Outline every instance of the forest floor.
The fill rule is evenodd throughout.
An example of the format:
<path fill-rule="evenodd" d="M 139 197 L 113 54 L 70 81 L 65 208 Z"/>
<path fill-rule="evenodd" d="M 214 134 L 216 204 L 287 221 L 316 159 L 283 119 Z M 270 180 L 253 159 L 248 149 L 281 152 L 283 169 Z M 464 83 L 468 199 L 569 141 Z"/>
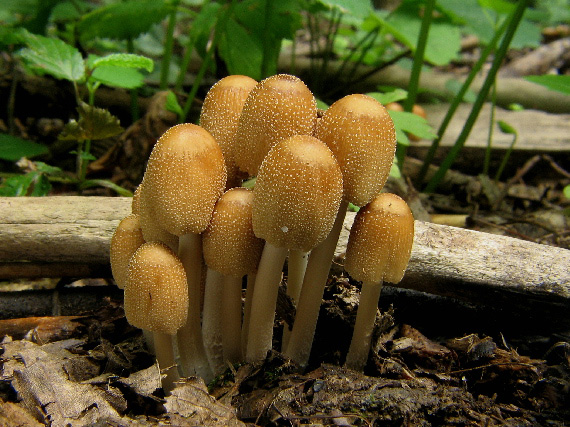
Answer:
<path fill-rule="evenodd" d="M 570 330 L 565 326 L 545 329 L 541 324 L 502 325 L 510 307 L 501 307 L 501 316 L 463 301 L 394 288 L 383 290 L 372 352 L 363 374 L 342 367 L 351 334 L 358 300 L 359 286 L 340 273 L 329 278 L 309 366 L 303 371 L 274 350 L 261 366 L 244 365 L 232 366 L 207 386 L 200 378 L 187 378 L 165 399 L 160 386 L 160 374 L 140 332 L 126 322 L 119 293 L 104 298 L 90 311 L 42 318 L 1 319 L 0 425 L 5 426 L 139 426 L 169 425 L 182 426 L 289 426 L 312 425 L 358 426 L 426 426 L 430 425 L 493 426 L 562 426 L 570 424 Z M 568 249 L 570 245 L 568 218 L 569 201 L 562 196 L 562 188 L 570 183 L 567 137 L 563 148 L 546 153 L 539 151 L 543 136 L 537 135 L 535 149 L 514 157 L 499 186 L 465 166 L 442 191 L 428 196 L 415 192 L 410 180 L 390 183 L 395 192 L 406 187 L 408 196 L 419 199 L 417 214 L 422 219 L 447 222 L 477 230 L 498 233 Z M 97 159 L 91 166 L 90 176 L 105 176 L 124 186 L 134 185 L 140 177 L 153 140 L 172 124 L 174 117 L 162 108 L 164 99 L 159 96 L 148 103 L 144 118 L 128 127 L 120 139 L 93 147 Z M 53 142 L 51 162 L 65 169 L 73 169 L 73 156 L 66 155 L 70 147 L 58 145 L 56 138 L 66 118 L 19 110 L 16 120 L 20 137 Z M 15 281 L 1 283 L 2 290 L 35 286 L 53 288 L 56 281 L 41 282 Z M 274 337 L 280 337 L 284 318 L 278 313 Z M 102 288 L 112 284 L 109 277 L 96 278 Z M 465 165 L 475 162 L 471 156 L 462 160 Z M 69 192 L 70 188 L 56 188 L 59 193 Z M 74 282 L 75 287 L 94 280 Z M 273 348 L 281 348 L 277 338 Z"/>

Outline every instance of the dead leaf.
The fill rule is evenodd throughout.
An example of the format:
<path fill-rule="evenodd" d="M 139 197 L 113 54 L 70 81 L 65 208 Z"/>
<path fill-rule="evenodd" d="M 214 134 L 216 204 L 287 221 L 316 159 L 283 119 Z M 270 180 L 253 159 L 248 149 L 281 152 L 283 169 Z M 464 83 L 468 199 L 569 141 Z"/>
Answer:
<path fill-rule="evenodd" d="M 184 383 L 174 389 L 169 397 L 166 398 L 165 406 L 168 412 L 168 416 L 172 424 L 180 427 L 189 426 L 214 426 L 245 427 L 245 424 L 238 420 L 236 412 L 234 408 L 222 404 L 209 394 L 206 386 L 204 382 L 201 378 L 187 378 Z"/>

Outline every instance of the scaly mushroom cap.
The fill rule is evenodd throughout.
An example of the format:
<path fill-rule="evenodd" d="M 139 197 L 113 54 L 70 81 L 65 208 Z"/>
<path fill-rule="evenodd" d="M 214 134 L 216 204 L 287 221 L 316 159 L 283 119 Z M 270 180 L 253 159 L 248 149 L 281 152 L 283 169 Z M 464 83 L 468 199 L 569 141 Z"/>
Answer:
<path fill-rule="evenodd" d="M 165 230 L 172 234 L 179 236 L 191 233 L 201 233 L 209 223 L 215 203 L 224 191 L 226 179 L 225 165 L 221 149 L 211 134 L 199 126 L 188 123 L 173 126 L 164 133 L 154 147 L 150 156 L 145 173 L 144 188 L 151 212 L 151 217 Z"/>
<path fill-rule="evenodd" d="M 273 147 L 262 163 L 254 189 L 253 214 L 253 228 L 256 236 L 264 239 L 275 246 L 307 252 L 324 240 L 332 228 L 342 196 L 342 176 L 339 166 L 332 153 L 325 144 L 313 137 L 306 135 L 297 135 L 282 141 Z"/>
<path fill-rule="evenodd" d="M 363 206 L 368 203 L 379 194 L 388 177 L 396 148 L 396 136 L 393 123 L 385 107 L 373 98 L 362 94 L 354 94 L 346 96 L 332 104 L 324 113 L 316 127 L 315 136 L 327 144 L 337 158 L 343 174 L 344 186 L 344 199 L 358 206 Z"/>
<path fill-rule="evenodd" d="M 165 244 L 175 251 L 177 250 L 179 240 L 178 236 L 168 232 L 162 228 L 162 225 L 152 216 L 152 205 L 148 197 L 146 189 L 143 189 L 142 182 L 137 189 L 138 193 L 138 206 L 139 218 L 143 236 L 146 242 L 157 242 Z"/>
<path fill-rule="evenodd" d="M 312 133 L 317 116 L 316 100 L 306 85 L 297 77 L 285 74 L 279 74 L 267 78 L 256 85 L 247 98 L 240 117 L 236 135 L 235 150 L 235 162 L 240 169 L 252 176 L 257 175 L 260 166 L 264 158 L 272 147 L 280 141 L 294 135 L 308 135 Z"/>
<path fill-rule="evenodd" d="M 110 261 L 113 276 L 117 285 L 120 289 L 124 289 L 127 279 L 127 269 L 129 261 L 134 253 L 145 241 L 142 233 L 140 221 L 137 214 L 131 214 L 121 220 L 112 237 L 110 247 Z"/>
<path fill-rule="evenodd" d="M 202 107 L 199 121 L 201 126 L 209 132 L 210 132 L 220 146 L 224 156 L 228 176 L 228 180 L 233 180 L 238 171 L 234 159 L 234 143 L 240 115 L 247 97 L 251 91 L 256 86 L 257 81 L 247 76 L 239 75 L 230 75 L 220 80 L 211 87 L 206 96 Z"/>
<path fill-rule="evenodd" d="M 263 248 L 264 241 L 254 235 L 252 225 L 253 192 L 245 188 L 234 188 L 225 192 L 216 204 L 211 222 L 203 234 L 203 251 L 205 262 L 208 267 L 225 275 L 240 277 L 256 270 Z"/>
<path fill-rule="evenodd" d="M 132 200 L 131 209 L 132 213 L 138 215 L 140 212 L 140 195 L 142 188 L 142 181 L 137 187 L 134 192 Z"/>
<path fill-rule="evenodd" d="M 345 269 L 353 279 L 367 283 L 389 282 L 394 284 L 400 282 L 403 276 L 410 257 L 414 235 L 414 219 L 411 211 L 405 201 L 395 194 L 387 193 L 382 193 L 368 205 L 361 209 L 357 214 L 351 230 L 346 252 Z"/>
<path fill-rule="evenodd" d="M 130 261 L 128 268 L 128 279 L 124 297 L 124 309 L 128 322 L 134 326 L 142 329 L 174 335 L 178 329 L 186 323 L 188 307 L 188 294 L 185 270 L 177 256 L 166 246 L 160 243 L 145 243 L 137 249 Z"/>

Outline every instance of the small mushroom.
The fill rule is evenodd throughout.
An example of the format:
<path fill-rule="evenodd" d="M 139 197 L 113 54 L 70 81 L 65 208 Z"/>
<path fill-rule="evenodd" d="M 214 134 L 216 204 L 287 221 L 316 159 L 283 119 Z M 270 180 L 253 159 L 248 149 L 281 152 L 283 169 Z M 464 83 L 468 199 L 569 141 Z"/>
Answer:
<path fill-rule="evenodd" d="M 333 227 L 326 239 L 311 252 L 308 263 L 300 295 L 294 324 L 285 353 L 289 357 L 301 366 L 305 366 L 309 358 L 323 293 L 349 201 L 358 206 L 363 206 L 379 194 L 388 177 L 396 147 L 396 137 L 393 122 L 383 105 L 367 95 L 356 94 L 346 96 L 332 104 L 322 115 L 317 123 L 314 135 L 325 143 L 335 155 L 343 174 L 343 200 Z"/>
<path fill-rule="evenodd" d="M 219 373 L 227 362 L 236 363 L 242 359 L 241 341 L 242 317 L 242 276 L 254 273 L 257 268 L 263 247 L 263 241 L 254 235 L 252 224 L 252 214 L 253 192 L 245 188 L 234 188 L 225 192 L 216 205 L 210 224 L 203 234 L 203 250 L 205 262 L 208 268 L 205 293 L 202 330 L 207 354 L 215 373 Z"/>
<path fill-rule="evenodd" d="M 209 224 L 215 204 L 224 191 L 226 180 L 225 162 L 220 147 L 209 132 L 197 125 L 186 123 L 171 127 L 161 137 L 152 150 L 145 173 L 141 203 L 141 209 L 146 205 L 150 212 L 150 217 L 164 230 L 179 237 L 178 254 L 186 271 L 190 301 L 187 324 L 178 331 L 178 344 L 183 372 L 187 375 L 197 374 L 207 380 L 211 378 L 211 372 L 203 347 L 200 324 L 200 318 L 202 251 L 200 235 Z"/>
<path fill-rule="evenodd" d="M 116 283 L 120 289 L 124 289 L 127 282 L 127 272 L 129 261 L 132 256 L 135 252 L 145 241 L 143 237 L 140 223 L 139 216 L 135 214 L 131 214 L 121 220 L 111 239 L 110 250 L 110 260 L 112 273 Z"/>
<path fill-rule="evenodd" d="M 178 329 L 184 325 L 187 319 L 188 301 L 188 295 L 186 275 L 182 264 L 171 249 L 160 243 L 144 243 L 134 253 L 128 265 L 128 276 L 124 299 L 124 308 L 127 319 L 133 326 L 153 332 L 155 350 L 157 359 L 161 369 L 169 368 L 166 377 L 163 381 L 163 387 L 167 393 L 173 389 L 175 381 L 179 379 L 178 373 L 175 364 L 172 339 Z"/>
<path fill-rule="evenodd" d="M 403 199 L 396 195 L 388 193 L 383 193 L 362 209 L 357 214 L 351 230 L 347 247 L 344 267 L 354 280 L 362 281 L 362 288 L 353 335 L 345 363 L 347 367 L 357 370 L 363 370 L 368 357 L 380 293 L 383 282 L 399 283 L 402 279 L 410 257 L 414 234 L 414 220 L 411 210 Z"/>
<path fill-rule="evenodd" d="M 286 74 L 279 74 L 267 78 L 258 83 L 250 93 L 245 102 L 239 121 L 236 136 L 234 156 L 237 166 L 251 176 L 255 176 L 264 158 L 272 147 L 283 139 L 296 135 L 311 135 L 317 118 L 316 100 L 306 85 L 297 77 Z"/>
<path fill-rule="evenodd" d="M 238 126 L 238 122 L 247 96 L 256 85 L 257 81 L 247 76 L 239 75 L 231 75 L 221 79 L 211 87 L 206 96 L 202 107 L 199 121 L 201 126 L 213 135 L 220 147 L 225 160 L 227 173 L 227 189 L 240 185 L 239 172 L 234 160 L 235 142 L 235 137 Z"/>
<path fill-rule="evenodd" d="M 308 252 L 326 238 L 333 224 L 340 203 L 342 191 L 342 178 L 339 166 L 331 152 L 320 140 L 307 135 L 298 135 L 283 140 L 273 147 L 263 161 L 253 192 L 254 196 L 252 217 L 254 234 L 266 241 L 259 265 L 254 288 L 249 324 L 246 360 L 250 362 L 258 362 L 264 359 L 272 344 L 272 334 L 278 288 L 281 277 L 281 272 L 288 250 Z"/>

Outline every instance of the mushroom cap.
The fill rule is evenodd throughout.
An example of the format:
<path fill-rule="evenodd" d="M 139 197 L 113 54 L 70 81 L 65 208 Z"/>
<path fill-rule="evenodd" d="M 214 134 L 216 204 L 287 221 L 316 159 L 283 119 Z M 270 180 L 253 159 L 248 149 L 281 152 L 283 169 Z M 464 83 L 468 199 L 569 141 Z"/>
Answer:
<path fill-rule="evenodd" d="M 252 218 L 255 235 L 264 239 L 275 246 L 307 252 L 324 240 L 332 228 L 342 198 L 342 176 L 339 166 L 332 153 L 325 144 L 312 136 L 304 135 L 296 135 L 280 142 L 272 148 L 261 165 L 253 192 L 254 196 Z"/>
<path fill-rule="evenodd" d="M 199 126 L 188 123 L 172 126 L 163 134 L 152 150 L 144 176 L 144 189 L 152 218 L 165 230 L 172 234 L 179 236 L 191 233 L 201 233 L 209 223 L 215 203 L 224 191 L 226 179 L 225 165 L 221 149 L 211 134 Z"/>
<path fill-rule="evenodd" d="M 146 242 L 159 242 L 165 244 L 175 251 L 178 246 L 178 236 L 168 232 L 162 226 L 152 215 L 152 205 L 148 198 L 147 192 L 141 183 L 137 189 L 138 193 L 138 206 L 139 218 L 143 236 Z"/>
<path fill-rule="evenodd" d="M 159 242 L 142 244 L 133 255 L 128 267 L 128 279 L 124 297 L 124 309 L 128 322 L 134 326 L 143 329 L 172 335 L 186 323 L 188 308 L 188 294 L 186 274 L 181 262 L 171 249 Z"/>
<path fill-rule="evenodd" d="M 129 261 L 134 253 L 145 241 L 143 237 L 139 216 L 135 214 L 131 214 L 121 220 L 111 239 L 110 250 L 110 262 L 113 276 L 117 285 L 120 289 L 124 289 L 127 279 L 127 269 Z"/>
<path fill-rule="evenodd" d="M 243 188 L 233 188 L 225 192 L 216 204 L 210 224 L 202 235 L 203 253 L 205 262 L 208 267 L 225 275 L 240 277 L 256 270 L 264 244 L 263 240 L 256 237 L 253 231 L 252 220 L 253 191 Z"/>
<path fill-rule="evenodd" d="M 393 123 L 385 107 L 380 103 L 371 97 L 363 94 L 348 95 L 333 103 L 323 114 L 316 127 L 315 136 L 327 144 L 337 158 L 343 174 L 344 186 L 344 199 L 358 206 L 363 206 L 368 203 L 379 194 L 388 177 L 396 149 L 396 135 Z"/>
<path fill-rule="evenodd" d="M 257 175 L 260 166 L 264 158 L 272 147 L 280 141 L 294 135 L 308 135 L 312 133 L 317 116 L 316 100 L 306 85 L 297 77 L 286 74 L 279 74 L 266 78 L 257 84 L 250 93 L 245 102 L 239 121 L 235 144 L 235 162 L 240 169 L 252 176 Z"/>
<path fill-rule="evenodd" d="M 131 209 L 132 213 L 135 214 L 139 214 L 140 212 L 140 195 L 142 188 L 142 181 L 137 187 L 134 192 L 132 200 Z"/>
<path fill-rule="evenodd" d="M 382 282 L 397 283 L 402 279 L 410 257 L 414 235 L 414 219 L 410 209 L 404 200 L 395 194 L 387 193 L 382 193 L 357 213 L 351 230 L 347 247 L 344 267 L 353 279 L 367 283 L 378 283 Z"/>
<path fill-rule="evenodd" d="M 212 86 L 205 97 L 200 116 L 200 125 L 209 132 L 211 133 L 221 148 L 226 164 L 229 181 L 237 174 L 237 167 L 234 160 L 234 144 L 239 118 L 247 97 L 251 91 L 256 86 L 257 81 L 247 76 L 239 75 L 231 75 L 221 79 Z"/>

